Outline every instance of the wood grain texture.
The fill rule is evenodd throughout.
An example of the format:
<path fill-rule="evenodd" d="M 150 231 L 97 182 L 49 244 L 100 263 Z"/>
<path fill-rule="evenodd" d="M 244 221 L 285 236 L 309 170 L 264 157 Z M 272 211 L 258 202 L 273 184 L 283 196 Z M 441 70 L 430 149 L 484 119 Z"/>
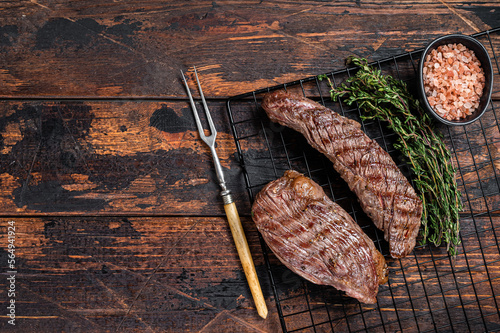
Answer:
<path fill-rule="evenodd" d="M 212 159 L 208 147 L 200 140 L 191 111 L 186 101 L 145 102 L 0 102 L 0 154 L 1 176 L 2 181 L 0 207 L 3 215 L 41 213 L 55 214 L 118 213 L 219 215 L 223 214 L 222 200 L 219 195 Z M 224 105 L 209 103 L 217 130 L 217 150 L 230 188 L 233 192 L 239 206 L 248 215 L 248 204 L 235 154 L 236 150 L 229 128 L 226 111 Z"/>
<path fill-rule="evenodd" d="M 341 68 L 346 57 L 353 54 L 375 60 L 420 48 L 437 36 L 456 32 L 472 34 L 498 25 L 496 1 L 457 3 L 409 1 L 393 3 L 374 1 L 366 4 L 360 1 L 322 2 L 259 2 L 255 1 L 221 2 L 202 1 L 186 4 L 173 1 L 151 1 L 127 4 L 116 2 L 112 4 L 97 4 L 92 1 L 15 1 L 3 3 L 0 21 L 1 48 L 0 96 L 185 96 L 178 79 L 178 71 L 196 65 L 206 82 L 206 95 L 229 96 Z"/>
<path fill-rule="evenodd" d="M 16 228 L 17 302 L 19 312 L 25 314 L 18 322 L 20 331 L 58 331 L 89 332 L 139 330 L 166 332 L 211 332 L 236 330 L 240 332 L 275 332 L 279 329 L 269 281 L 258 241 L 257 230 L 249 217 L 242 220 L 270 313 L 265 322 L 257 315 L 226 220 L 218 217 L 186 218 L 63 217 L 0 219 L 0 243 L 5 245 L 7 222 L 13 221 Z M 470 318 L 479 311 L 478 304 L 487 305 L 482 310 L 490 314 L 493 300 L 488 296 L 497 292 L 500 273 L 498 243 L 488 243 L 493 232 L 498 231 L 498 221 L 493 226 L 488 218 L 464 220 L 462 243 L 456 258 L 450 259 L 445 250 L 419 246 L 411 256 L 400 260 L 389 259 L 390 275 L 389 285 L 381 286 L 377 305 L 359 305 L 332 288 L 305 284 L 303 280 L 285 269 L 272 254 L 271 265 L 288 328 L 299 328 L 331 318 L 337 327 L 363 327 L 359 311 L 376 324 L 382 315 L 390 327 L 397 327 L 396 316 L 407 319 L 402 321 L 410 330 L 417 326 L 410 314 L 417 311 L 420 328 L 433 329 L 432 321 L 420 322 L 431 318 L 431 312 L 445 324 L 452 318 L 464 319 L 464 310 Z M 313 319 L 299 315 L 309 306 L 312 310 Z M 443 309 L 444 301 L 452 307 L 448 316 Z M 8 253 L 1 249 L 2 268 Z M 461 301 L 469 305 L 463 310 L 458 305 Z M 7 329 L 6 321 L 0 321 L 1 328 Z M 2 278 L 0 285 L 4 289 L 6 280 Z M 347 321 L 341 320 L 347 311 Z M 478 322 L 473 327 L 482 328 Z"/>
<path fill-rule="evenodd" d="M 16 329 L 26 332 L 35 330 L 84 332 L 143 330 L 169 332 L 196 332 L 212 321 L 214 326 L 226 322 L 244 332 L 276 330 L 276 309 L 271 306 L 269 320 L 262 320 L 256 312 L 250 291 L 245 280 L 227 221 L 223 218 L 83 218 L 79 217 L 51 218 L 28 218 L 0 219 L 0 243 L 7 244 L 7 223 L 13 220 L 16 229 L 17 307 L 20 317 Z M 271 293 L 258 243 L 256 228 L 249 219 L 242 219 L 243 223 L 265 295 L 269 302 Z M 7 260 L 7 252 L 1 248 L 2 270 Z M 4 317 L 0 317 L 0 327 L 5 330 L 9 327 Z M 0 285 L 5 290 L 6 280 L 2 278 Z"/>
<path fill-rule="evenodd" d="M 25 102 L 5 101 L 0 103 L 0 178 L 0 210 L 2 215 L 37 214 L 60 215 L 98 214 L 117 215 L 137 214 L 146 215 L 223 215 L 224 212 L 212 160 L 209 149 L 199 138 L 187 101 L 168 100 L 163 102 L 124 101 L 118 102 L 67 101 L 61 102 Z M 480 179 L 488 181 L 482 186 L 495 188 L 496 178 L 487 176 L 500 173 L 500 135 L 494 112 L 488 112 L 480 121 L 469 127 L 465 136 L 462 128 L 451 129 L 447 144 L 457 152 L 454 162 L 461 172 L 458 179 L 459 185 L 467 187 L 470 192 L 464 198 L 479 199 L 465 206 L 468 212 L 477 204 L 477 211 L 484 210 L 483 187 L 471 186 Z M 217 149 L 227 180 L 241 214 L 248 216 L 251 211 L 225 105 L 215 100 L 208 103 L 218 132 Z M 273 172 L 273 166 L 264 164 L 270 161 L 260 121 L 236 126 L 237 136 L 258 135 L 239 141 L 251 176 L 265 176 L 267 170 Z M 247 118 L 260 111 L 244 103 L 241 110 Z M 273 163 L 288 168 L 287 160 L 291 157 L 276 155 Z M 376 138 L 380 132 L 366 127 L 372 137 Z M 303 144 L 297 150 L 290 150 L 289 154 L 302 154 Z M 240 111 L 237 104 L 232 109 L 237 116 Z M 290 140 L 294 140 L 295 133 L 288 131 Z M 333 196 L 342 191 L 333 188 Z M 296 168 L 305 168 L 300 165 L 292 165 Z M 500 107 L 495 101 L 494 108 Z"/>
<path fill-rule="evenodd" d="M 500 26 L 497 1 L 302 1 L 130 1 L 19 0 L 0 3 L 0 267 L 2 271 L 0 303 L 7 301 L 8 222 L 16 225 L 16 282 L 17 326 L 12 330 L 5 312 L 0 313 L 0 331 L 45 332 L 280 332 L 283 323 L 288 330 L 324 332 L 357 330 L 382 331 L 500 331 L 500 269 L 498 264 L 500 144 L 497 101 L 496 109 L 466 132 L 459 128 L 444 133 L 456 152 L 455 164 L 460 164 L 459 185 L 468 191 L 458 257 L 450 259 L 443 248 L 421 246 L 407 259 L 390 262 L 390 285 L 382 286 L 376 307 L 362 307 L 333 289 L 307 284 L 287 269 L 270 253 L 270 267 L 277 289 L 274 297 L 256 229 L 250 217 L 250 205 L 225 106 L 226 97 L 344 68 L 344 61 L 350 54 L 378 60 L 421 48 L 436 37 L 450 33 L 470 34 Z M 208 148 L 199 140 L 179 76 L 182 69 L 191 76 L 195 64 L 219 134 L 217 147 L 229 186 L 232 190 L 269 311 L 266 321 L 258 317 L 227 223 Z M 237 125 L 238 134 L 250 136 L 241 142 L 244 155 L 264 165 L 268 146 L 250 135 L 263 135 L 262 125 L 251 122 Z M 341 183 L 326 186 L 354 216 L 359 213 Z M 369 226 L 365 229 L 383 252 L 387 244 Z M 247 100 L 235 108 L 236 116 L 245 116 L 250 109 Z M 260 169 L 252 173 L 264 181 L 268 175 Z M 500 92 L 497 67 L 495 97 Z M 276 300 L 285 317 L 278 319 Z M 402 72 L 407 79 L 412 68 L 403 67 Z M 500 49 L 487 49 L 500 56 Z M 311 168 L 321 163 L 313 158 Z"/>

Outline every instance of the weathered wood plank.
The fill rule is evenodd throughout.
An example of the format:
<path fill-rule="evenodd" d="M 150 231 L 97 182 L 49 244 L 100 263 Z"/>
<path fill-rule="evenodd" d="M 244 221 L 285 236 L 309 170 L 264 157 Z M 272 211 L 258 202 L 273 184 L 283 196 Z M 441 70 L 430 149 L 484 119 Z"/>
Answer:
<path fill-rule="evenodd" d="M 242 2 L 222 2 L 200 1 L 195 5 L 169 1 L 148 1 L 124 5 L 119 2 L 99 4 L 89 1 L 40 2 L 18 1 L 3 3 L 0 8 L 3 14 L 0 20 L 0 96 L 185 96 L 177 76 L 179 71 L 197 65 L 205 83 L 207 96 L 229 96 L 342 68 L 345 57 L 353 54 L 376 60 L 420 48 L 439 35 L 458 32 L 470 34 L 498 26 L 495 2 L 442 3 L 412 1 L 390 4 L 379 0 L 368 3 L 347 1 L 331 3 L 316 1 L 304 3 L 246 1 Z"/>
<path fill-rule="evenodd" d="M 19 329 L 36 328 L 42 331 L 98 331 L 127 329 L 172 332 L 216 331 L 224 324 L 243 332 L 250 331 L 277 332 L 279 324 L 273 303 L 273 298 L 255 226 L 249 217 L 242 220 L 265 295 L 269 303 L 270 317 L 264 322 L 257 314 L 238 259 L 228 225 L 224 218 L 200 217 L 167 217 L 141 218 L 108 217 L 102 218 L 62 217 L 20 218 L 0 219 L 0 255 L 2 269 L 7 270 L 7 229 L 11 220 L 15 228 L 16 303 Z M 394 320 L 397 312 L 403 323 L 408 322 L 414 311 L 420 318 L 442 313 L 443 302 L 449 304 L 451 316 L 464 314 L 459 301 L 466 303 L 465 310 L 491 312 L 492 293 L 498 295 L 498 282 L 500 278 L 499 248 L 492 235 L 500 229 L 499 221 L 486 218 L 465 221 L 459 254 L 454 258 L 448 258 L 445 248 L 418 246 L 412 255 L 400 260 L 387 258 L 390 267 L 389 284 L 380 287 L 377 305 L 359 305 L 352 299 L 344 296 L 333 288 L 308 284 L 285 268 L 270 254 L 273 275 L 288 329 L 305 327 L 311 320 L 309 313 L 304 317 L 299 313 L 311 309 L 315 323 L 332 320 L 334 324 L 360 328 L 381 325 L 381 316 L 389 323 Z M 500 317 L 490 317 L 488 321 L 500 323 Z M 365 322 L 359 321 L 360 311 L 364 312 Z M 0 284 L 5 291 L 6 279 L 1 279 Z M 433 323 L 429 322 L 423 326 L 431 329 Z M 8 327 L 3 319 L 0 327 Z M 409 328 L 417 325 L 410 321 Z"/>
<path fill-rule="evenodd" d="M 55 218 L 50 217 L 39 219 L 26 218 L 0 219 L 0 247 L 2 272 L 7 271 L 7 227 L 10 220 L 15 227 L 16 309 L 16 329 L 25 331 L 37 328 L 43 332 L 67 331 L 79 332 L 96 331 L 149 330 L 167 332 L 196 332 L 213 321 L 215 326 L 226 320 L 246 332 L 255 329 L 268 332 L 276 330 L 278 323 L 273 304 L 269 303 L 270 313 L 268 320 L 262 320 L 256 312 L 227 223 L 224 218 Z M 242 218 L 243 223 L 266 299 L 270 300 L 271 292 L 254 224 L 247 218 Z M 2 313 L 0 328 L 9 327 Z M 6 291 L 6 279 L 1 279 L 0 286 Z M 4 301 L 8 298 L 4 292 Z"/>
<path fill-rule="evenodd" d="M 2 214 L 42 213 L 59 214 L 111 213 L 178 214 L 195 214 L 224 215 L 210 151 L 199 138 L 188 103 L 184 101 L 148 102 L 131 102 L 4 102 L 0 104 L 1 166 L 1 198 L 0 205 Z M 248 205 L 240 169 L 235 157 L 236 148 L 230 132 L 225 105 L 218 103 L 209 103 L 218 132 L 218 151 L 229 185 L 243 212 L 248 212 Z"/>
<path fill-rule="evenodd" d="M 169 100 L 163 102 L 117 101 L 103 102 L 82 101 L 54 102 L 23 102 L 7 101 L 0 103 L 0 207 L 2 215 L 31 214 L 67 215 L 72 214 L 122 214 L 161 215 L 165 214 L 224 215 L 211 156 L 207 147 L 199 138 L 187 101 Z M 322 161 L 300 136 L 290 130 L 274 132 L 268 129 L 264 131 L 259 119 L 263 119 L 266 127 L 272 126 L 258 106 L 243 101 L 232 104 L 232 110 L 237 121 L 242 117 L 255 120 L 238 124 L 236 130 L 252 186 L 272 180 L 290 167 L 306 173 L 309 168 L 323 170 L 319 181 L 326 182 L 325 173 L 337 181 L 330 181 L 332 196 L 347 196 L 356 201 L 327 161 Z M 499 197 L 482 198 L 498 192 L 495 174 L 500 174 L 499 153 L 500 132 L 494 114 L 490 111 L 478 122 L 468 127 L 467 134 L 463 128 L 451 129 L 448 145 L 457 152 L 453 161 L 460 169 L 458 181 L 463 193 L 467 211 L 481 212 L 488 204 L 491 212 L 498 209 Z M 247 215 L 251 212 L 236 148 L 224 103 L 214 100 L 209 103 L 218 132 L 218 153 L 241 214 Z M 380 141 L 384 148 L 387 142 L 380 139 L 379 124 L 365 126 L 368 134 Z M 287 143 L 296 143 L 283 152 L 281 134 Z M 273 161 L 266 145 L 266 136 L 272 146 Z M 307 166 L 302 155 L 305 150 L 310 157 Z"/>

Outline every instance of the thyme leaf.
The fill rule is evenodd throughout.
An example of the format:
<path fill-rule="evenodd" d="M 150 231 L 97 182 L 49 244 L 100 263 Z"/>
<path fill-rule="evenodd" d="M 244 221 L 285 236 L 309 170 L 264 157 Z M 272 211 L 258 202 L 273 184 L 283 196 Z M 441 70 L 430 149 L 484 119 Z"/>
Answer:
<path fill-rule="evenodd" d="M 451 155 L 443 141 L 441 133 L 435 130 L 433 120 L 427 113 L 423 111 L 417 99 L 412 96 L 405 83 L 388 75 L 382 75 L 380 70 L 369 66 L 365 58 L 349 57 L 348 62 L 360 68 L 355 75 L 350 77 L 343 83 L 335 87 L 326 75 L 317 77 L 321 80 L 326 78 L 329 82 L 331 98 L 335 101 L 342 99 L 347 105 L 356 104 L 363 113 L 362 119 L 379 119 L 385 121 L 388 127 L 397 134 L 398 139 L 394 145 L 404 156 L 414 175 L 414 185 L 423 204 L 423 210 L 420 233 L 422 237 L 422 245 L 430 242 L 437 246 L 444 242 L 450 254 L 456 255 L 456 247 L 460 242 L 459 233 L 460 229 L 459 220 L 459 213 L 463 208 L 455 177 L 456 170 L 451 163 Z"/>

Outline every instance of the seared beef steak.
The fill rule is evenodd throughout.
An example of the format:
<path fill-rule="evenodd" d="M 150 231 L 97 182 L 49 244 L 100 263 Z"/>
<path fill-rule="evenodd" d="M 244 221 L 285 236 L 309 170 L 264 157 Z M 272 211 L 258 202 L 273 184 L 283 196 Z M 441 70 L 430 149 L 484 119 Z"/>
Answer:
<path fill-rule="evenodd" d="M 391 256 L 395 258 L 403 257 L 409 254 L 414 248 L 419 229 L 422 212 L 422 203 L 409 183 L 386 151 L 381 148 L 378 143 L 371 139 L 361 130 L 358 122 L 344 117 L 318 103 L 304 97 L 291 94 L 281 91 L 265 94 L 262 105 L 271 120 L 293 129 L 303 134 L 311 145 L 330 159 L 335 169 L 347 183 L 352 191 L 355 192 L 364 211 L 384 233 L 384 237 L 389 243 Z"/>
<path fill-rule="evenodd" d="M 268 184 L 258 193 L 252 207 L 252 215 L 257 227 L 267 244 L 280 261 L 295 273 L 314 283 L 322 285 L 330 285 L 365 303 L 375 303 L 379 284 L 387 282 L 387 267 L 384 257 L 376 249 L 372 241 L 361 229 L 348 213 L 326 196 L 322 188 L 310 179 L 295 171 L 288 170 L 283 177 Z"/>

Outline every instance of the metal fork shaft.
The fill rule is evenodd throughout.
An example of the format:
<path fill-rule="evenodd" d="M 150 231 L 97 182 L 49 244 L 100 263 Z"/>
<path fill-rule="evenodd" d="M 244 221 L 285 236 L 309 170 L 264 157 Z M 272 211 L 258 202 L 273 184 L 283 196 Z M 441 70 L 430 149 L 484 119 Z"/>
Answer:
<path fill-rule="evenodd" d="M 215 167 L 217 177 L 222 191 L 221 194 L 224 200 L 230 200 L 231 203 L 232 201 L 229 195 L 230 195 L 230 191 L 228 191 L 225 181 L 223 172 L 222 167 L 215 148 L 215 141 L 217 133 L 212 119 L 205 99 L 202 90 L 198 77 L 197 72 L 195 67 L 195 73 L 196 79 L 203 105 L 204 110 L 206 115 L 210 130 L 210 135 L 206 136 L 197 111 L 197 108 L 183 72 L 181 72 L 185 86 L 190 102 L 192 110 L 196 123 L 199 134 L 201 138 L 209 147 L 211 151 Z M 228 195 L 229 198 L 225 199 Z"/>
<path fill-rule="evenodd" d="M 223 170 L 221 164 L 214 146 L 209 146 L 210 149 L 212 154 L 216 172 L 217 177 L 222 191 L 221 194 L 223 197 L 230 194 L 230 192 L 227 188 L 226 183 L 224 177 Z"/>

